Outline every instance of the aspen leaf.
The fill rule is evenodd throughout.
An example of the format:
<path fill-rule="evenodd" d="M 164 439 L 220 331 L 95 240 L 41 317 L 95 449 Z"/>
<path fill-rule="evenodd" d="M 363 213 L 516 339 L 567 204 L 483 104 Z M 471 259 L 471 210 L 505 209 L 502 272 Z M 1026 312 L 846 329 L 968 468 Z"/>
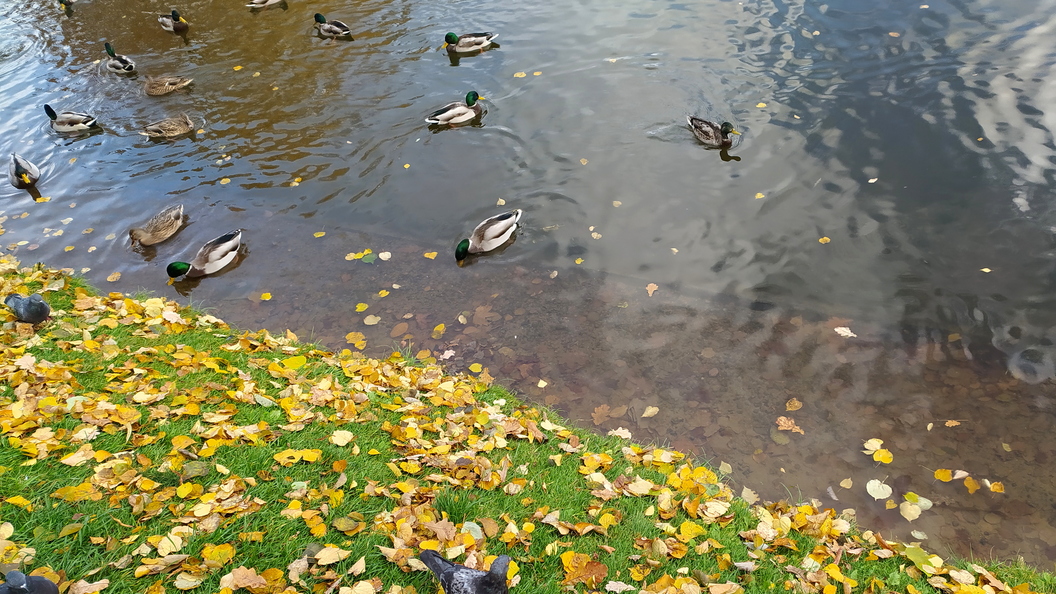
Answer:
<path fill-rule="evenodd" d="M 336 430 L 330 435 L 329 440 L 334 445 L 341 447 L 345 446 L 353 440 L 355 436 L 352 432 L 344 430 Z"/>
<path fill-rule="evenodd" d="M 336 563 L 348 557 L 352 551 L 348 551 L 332 546 L 325 547 L 315 555 L 317 564 L 325 566 Z"/>
<path fill-rule="evenodd" d="M 892 488 L 881 481 L 877 479 L 871 479 L 866 486 L 867 493 L 877 500 L 885 499 L 892 494 Z"/>

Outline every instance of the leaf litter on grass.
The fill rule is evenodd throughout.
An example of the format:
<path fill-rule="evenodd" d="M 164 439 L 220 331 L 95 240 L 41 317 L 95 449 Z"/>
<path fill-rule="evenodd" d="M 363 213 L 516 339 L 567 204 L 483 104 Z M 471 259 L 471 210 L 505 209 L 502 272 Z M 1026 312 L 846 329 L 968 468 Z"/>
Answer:
<path fill-rule="evenodd" d="M 36 328 L 15 322 L 5 310 L 0 346 L 0 429 L 8 446 L 0 449 L 0 559 L 56 581 L 65 591 L 274 593 L 407 594 L 436 591 L 417 554 L 428 548 L 471 567 L 486 569 L 499 553 L 514 557 L 507 575 L 512 585 L 540 592 L 637 589 L 651 594 L 712 594 L 763 591 L 838 592 L 864 585 L 867 592 L 1031 592 L 1030 585 L 1009 586 L 977 564 L 955 567 L 918 547 L 887 542 L 877 533 L 852 531 L 851 519 L 816 502 L 751 504 L 737 498 L 716 473 L 673 450 L 629 444 L 625 432 L 606 437 L 562 425 L 553 412 L 517 403 L 506 391 L 490 387 L 488 368 L 472 367 L 476 375 L 448 375 L 426 351 L 413 366 L 397 352 L 387 359 L 369 359 L 345 349 L 337 354 L 299 343 L 295 335 L 234 331 L 220 320 L 161 298 L 134 299 L 119 293 L 96 294 L 64 271 L 20 267 L 10 256 L 0 257 L 3 292 L 42 292 L 53 307 L 53 319 Z M 596 412 L 606 419 L 625 415 L 615 407 Z M 351 333 L 345 339 L 359 347 L 363 335 Z"/>

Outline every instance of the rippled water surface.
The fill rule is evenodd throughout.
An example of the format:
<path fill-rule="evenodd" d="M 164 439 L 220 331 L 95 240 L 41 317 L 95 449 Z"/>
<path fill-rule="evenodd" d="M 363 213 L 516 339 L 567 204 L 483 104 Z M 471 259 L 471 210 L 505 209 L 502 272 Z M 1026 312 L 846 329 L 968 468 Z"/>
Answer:
<path fill-rule="evenodd" d="M 672 443 L 733 467 L 732 480 L 767 497 L 817 497 L 898 539 L 923 530 L 928 549 L 986 558 L 1021 556 L 1048 569 L 1056 559 L 1054 391 L 1056 322 L 1056 150 L 1050 106 L 1056 95 L 1056 3 L 1019 0 L 774 2 L 619 0 L 567 3 L 290 0 L 289 4 L 253 13 L 236 1 L 189 0 L 176 6 L 192 25 L 186 39 L 160 30 L 155 17 L 172 6 L 156 1 L 80 0 L 68 14 L 43 1 L 0 4 L 0 144 L 42 166 L 38 193 L 0 188 L 4 246 L 24 261 L 71 267 L 105 290 L 146 290 L 209 307 L 236 324 L 283 330 L 342 349 L 349 331 L 365 334 L 368 355 L 427 348 L 458 370 L 480 362 L 502 383 L 604 431 L 625 426 L 640 440 Z M 190 256 L 201 243 L 237 227 L 245 228 L 244 258 L 215 277 L 166 285 L 165 262 Z M 525 210 L 516 240 L 502 251 L 456 267 L 452 249 L 478 221 L 511 207 Z M 127 229 L 174 202 L 184 204 L 190 224 L 164 244 L 136 251 L 128 246 Z M 455 129 L 429 129 L 422 118 L 471 89 L 488 98 L 482 121 Z M 684 124 L 688 114 L 733 122 L 743 134 L 728 154 L 702 148 Z M 501 48 L 456 60 L 436 49 L 447 31 L 499 31 Z M 887 479 L 896 504 L 910 490 L 936 503 L 912 524 L 864 492 L 872 478 Z M 42 105 L 97 114 L 103 131 L 74 139 L 51 132 Z M 201 130 L 192 137 L 158 142 L 137 133 L 146 124 L 184 111 Z M 141 88 L 147 74 L 193 76 L 193 86 L 167 97 L 146 97 Z M 355 41 L 326 41 L 311 34 L 315 11 L 350 24 Z M 139 77 L 113 76 L 100 63 L 105 40 L 138 62 Z M 1003 484 L 1004 494 L 933 479 L 940 467 Z M 879 467 L 859 450 L 868 438 L 883 438 L 895 462 Z M 369 263 L 350 256 L 368 250 L 392 255 Z M 777 430 L 781 416 L 792 418 L 803 433 Z"/>

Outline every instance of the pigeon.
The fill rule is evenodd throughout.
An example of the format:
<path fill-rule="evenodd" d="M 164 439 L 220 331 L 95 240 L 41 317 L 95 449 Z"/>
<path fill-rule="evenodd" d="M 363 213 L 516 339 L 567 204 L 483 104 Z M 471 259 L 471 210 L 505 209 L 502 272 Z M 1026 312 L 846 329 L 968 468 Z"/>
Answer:
<path fill-rule="evenodd" d="M 507 571 L 511 558 L 505 554 L 496 558 L 487 572 L 469 568 L 452 562 L 440 556 L 437 552 L 430 550 L 423 550 L 420 556 L 421 561 L 435 574 L 444 590 L 445 594 L 508 594 L 506 578 Z"/>
<path fill-rule="evenodd" d="M 5 304 L 12 309 L 19 321 L 25 323 L 36 324 L 42 322 L 49 317 L 51 311 L 50 307 L 43 299 L 41 295 L 36 293 L 27 297 L 17 294 L 8 295 L 5 300 Z M 1 589 L 0 594 L 4 594 Z"/>
<path fill-rule="evenodd" d="M 6 583 L 0 586 L 0 594 L 58 594 L 59 591 L 57 585 L 45 577 L 39 576 L 27 576 L 18 570 L 11 571 L 6 574 Z"/>

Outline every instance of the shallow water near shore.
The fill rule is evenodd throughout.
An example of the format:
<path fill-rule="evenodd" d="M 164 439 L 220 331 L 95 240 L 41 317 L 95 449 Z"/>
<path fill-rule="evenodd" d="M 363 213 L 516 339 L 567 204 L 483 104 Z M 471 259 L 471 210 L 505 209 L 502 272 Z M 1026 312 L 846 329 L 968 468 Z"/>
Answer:
<path fill-rule="evenodd" d="M 1022 557 L 1049 570 L 1056 559 L 1053 402 L 1056 259 L 1052 128 L 1044 106 L 1052 96 L 1056 2 L 820 3 L 585 1 L 558 10 L 505 3 L 299 2 L 262 11 L 200 0 L 178 6 L 193 26 L 186 38 L 162 32 L 155 19 L 169 4 L 82 0 L 66 15 L 44 1 L 0 7 L 0 110 L 7 125 L 4 146 L 41 165 L 40 201 L 7 185 L 0 190 L 4 245 L 21 259 L 74 268 L 103 290 L 149 290 L 211 309 L 235 325 L 295 330 L 301 338 L 343 349 L 348 332 L 362 332 L 368 354 L 427 349 L 457 370 L 478 362 L 503 384 L 603 431 L 625 426 L 637 440 L 667 442 L 733 466 L 732 479 L 766 497 L 814 497 L 857 510 L 864 525 L 910 541 L 922 530 L 928 549 L 984 558 Z M 165 286 L 164 265 L 228 230 L 246 228 L 242 260 L 215 277 Z M 507 249 L 458 268 L 453 247 L 479 220 L 508 208 L 524 208 L 523 227 Z M 184 204 L 191 223 L 168 242 L 136 252 L 128 247 L 127 229 L 177 201 Z M 488 98 L 486 115 L 477 126 L 430 131 L 423 116 L 473 89 Z M 687 114 L 732 121 L 743 134 L 728 155 L 702 149 L 684 124 Z M 502 47 L 454 61 L 436 49 L 446 31 L 495 30 Z M 937 503 L 912 524 L 864 492 L 873 477 L 893 486 L 895 504 L 910 490 Z M 40 106 L 97 114 L 104 130 L 78 139 L 53 134 Z M 154 142 L 136 133 L 144 124 L 184 111 L 202 130 L 191 138 Z M 140 88 L 147 74 L 193 76 L 192 87 L 165 97 L 146 97 Z M 326 41 L 310 34 L 315 11 L 350 24 L 355 41 Z M 103 40 L 136 60 L 141 74 L 129 79 L 102 69 Z M 933 479 L 941 467 L 1004 484 L 1004 494 Z M 883 438 L 895 461 L 881 466 L 860 451 L 866 439 Z M 803 434 L 776 429 L 781 416 L 792 418 Z M 390 259 L 346 259 L 367 249 Z"/>

